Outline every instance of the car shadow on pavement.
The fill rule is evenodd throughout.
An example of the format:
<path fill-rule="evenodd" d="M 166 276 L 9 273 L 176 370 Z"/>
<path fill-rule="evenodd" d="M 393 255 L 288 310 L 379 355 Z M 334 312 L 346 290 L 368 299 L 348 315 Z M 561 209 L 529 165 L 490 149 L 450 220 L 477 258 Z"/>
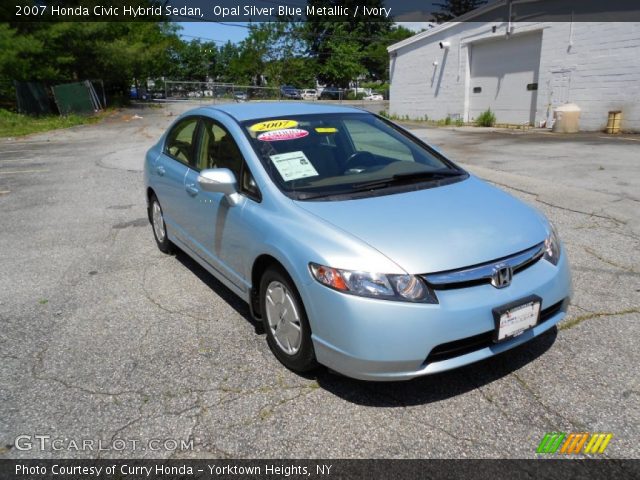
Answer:
<path fill-rule="evenodd" d="M 248 304 L 244 301 L 218 280 L 188 255 L 180 250 L 176 251 L 176 259 L 184 266 L 188 269 L 223 300 L 228 304 L 253 327 L 256 333 L 260 335 L 264 334 L 264 329 L 262 323 L 254 320 L 251 314 Z"/>
<path fill-rule="evenodd" d="M 349 402 L 365 406 L 395 408 L 437 402 L 475 390 L 512 373 L 536 359 L 550 349 L 557 337 L 557 327 L 553 328 L 529 342 L 496 356 L 458 369 L 401 382 L 368 382 L 351 379 L 326 370 L 321 370 L 316 377 L 318 384 L 327 391 Z"/>
<path fill-rule="evenodd" d="M 544 354 L 555 342 L 558 328 L 554 327 L 549 331 L 522 345 L 496 356 L 461 368 L 408 381 L 388 382 L 369 382 L 352 379 L 330 371 L 323 367 L 301 376 L 310 380 L 316 380 L 321 388 L 347 401 L 365 406 L 394 408 L 431 403 L 457 396 L 481 387 L 512 373 Z M 188 269 L 250 324 L 258 335 L 264 335 L 263 324 L 254 320 L 246 303 L 184 252 L 177 250 L 176 259 Z"/>

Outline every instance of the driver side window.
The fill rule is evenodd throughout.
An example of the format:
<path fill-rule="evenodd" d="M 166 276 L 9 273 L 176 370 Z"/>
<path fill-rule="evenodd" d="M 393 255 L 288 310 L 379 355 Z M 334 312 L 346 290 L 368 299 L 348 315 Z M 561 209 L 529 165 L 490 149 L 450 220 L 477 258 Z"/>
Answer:
<path fill-rule="evenodd" d="M 198 118 L 193 117 L 186 119 L 175 126 L 168 136 L 165 147 L 165 153 L 175 159 L 187 165 L 193 165 L 194 161 L 194 149 L 196 142 L 196 135 L 198 122 Z"/>

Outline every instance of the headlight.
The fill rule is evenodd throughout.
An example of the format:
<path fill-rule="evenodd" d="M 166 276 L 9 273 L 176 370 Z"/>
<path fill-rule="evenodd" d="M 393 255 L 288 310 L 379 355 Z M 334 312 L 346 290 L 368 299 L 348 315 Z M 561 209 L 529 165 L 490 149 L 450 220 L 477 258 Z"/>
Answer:
<path fill-rule="evenodd" d="M 557 265 L 559 260 L 560 254 L 560 241 L 554 226 L 551 224 L 551 232 L 548 237 L 545 241 L 545 249 L 544 258 L 548 261 L 554 265 Z"/>
<path fill-rule="evenodd" d="M 416 276 L 407 274 L 403 275 L 387 274 L 345 270 L 325 266 L 313 263 L 309 263 L 310 270 L 315 279 L 324 285 L 337 290 L 354 295 L 384 299 L 428 303 L 438 303 L 435 294 L 422 279 Z"/>

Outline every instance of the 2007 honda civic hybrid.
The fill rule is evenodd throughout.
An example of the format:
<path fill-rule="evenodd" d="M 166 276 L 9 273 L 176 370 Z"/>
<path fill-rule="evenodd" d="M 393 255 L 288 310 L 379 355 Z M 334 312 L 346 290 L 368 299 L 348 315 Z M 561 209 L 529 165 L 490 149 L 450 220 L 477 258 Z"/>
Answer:
<path fill-rule="evenodd" d="M 149 218 L 158 247 L 166 254 L 178 246 L 250 305 L 252 315 L 263 322 L 270 349 L 285 366 L 300 373 L 321 364 L 348 376 L 370 380 L 408 379 L 465 365 L 497 354 L 528 341 L 557 324 L 566 314 L 571 288 L 569 265 L 559 239 L 550 222 L 540 212 L 463 170 L 436 150 L 384 118 L 350 107 L 297 103 L 247 103 L 199 107 L 180 116 L 146 155 L 145 176 Z"/>

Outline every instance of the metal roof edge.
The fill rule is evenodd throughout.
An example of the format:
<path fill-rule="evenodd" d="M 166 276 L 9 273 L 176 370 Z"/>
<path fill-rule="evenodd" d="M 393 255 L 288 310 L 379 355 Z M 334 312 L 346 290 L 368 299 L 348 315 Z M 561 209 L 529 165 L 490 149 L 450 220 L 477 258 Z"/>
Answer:
<path fill-rule="evenodd" d="M 508 0 L 496 0 L 498 1 L 483 6 L 462 15 L 451 21 L 446 22 L 438 26 L 415 35 L 387 47 L 387 51 L 390 53 L 404 47 L 435 34 L 446 30 L 487 12 L 506 4 Z"/>

